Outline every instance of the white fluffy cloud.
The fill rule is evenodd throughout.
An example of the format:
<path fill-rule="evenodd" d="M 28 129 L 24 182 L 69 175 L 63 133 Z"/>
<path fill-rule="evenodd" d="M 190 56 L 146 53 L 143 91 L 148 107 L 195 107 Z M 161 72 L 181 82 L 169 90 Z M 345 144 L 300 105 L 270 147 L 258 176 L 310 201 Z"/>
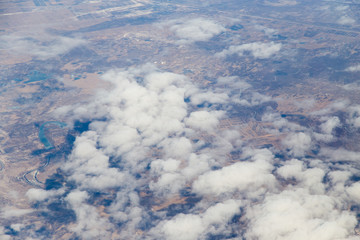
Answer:
<path fill-rule="evenodd" d="M 61 195 L 64 193 L 64 189 L 54 190 L 47 191 L 42 189 L 30 189 L 26 192 L 26 196 L 29 200 L 31 202 L 43 201 L 47 199 Z"/>
<path fill-rule="evenodd" d="M 171 24 L 170 30 L 174 32 L 180 39 L 179 43 L 189 43 L 199 41 L 206 41 L 210 39 L 214 36 L 219 34 L 226 30 L 223 26 L 211 20 L 203 18 L 196 18 L 192 19 L 183 21 L 174 21 L 168 24 Z"/>
<path fill-rule="evenodd" d="M 355 183 L 350 186 L 346 188 L 346 193 L 349 195 L 353 202 L 358 203 L 356 204 L 360 203 L 360 183 L 358 182 Z"/>
<path fill-rule="evenodd" d="M 360 70 L 360 64 L 352 66 L 351 66 L 345 69 L 345 71 L 352 72 L 359 72 Z"/>
<path fill-rule="evenodd" d="M 111 225 L 106 218 L 102 218 L 98 213 L 96 207 L 86 204 L 86 201 L 89 196 L 86 192 L 82 191 L 75 190 L 68 195 L 65 199 L 76 213 L 77 219 L 77 224 L 71 229 L 75 232 L 82 236 L 83 239 L 97 239 L 95 238 L 109 239 L 111 235 L 109 230 L 111 227 Z"/>
<path fill-rule="evenodd" d="M 293 160 L 288 161 L 285 165 L 277 169 L 277 173 L 281 176 L 288 180 L 294 179 L 298 182 L 297 186 L 307 188 L 311 193 L 318 194 L 324 194 L 325 190 L 325 185 L 321 183 L 325 175 L 325 171 L 320 168 L 307 168 L 304 163 L 295 159 L 291 159 Z"/>
<path fill-rule="evenodd" d="M 310 150 L 312 145 L 311 146 L 312 141 L 310 136 L 308 134 L 301 132 L 297 133 L 291 133 L 282 141 L 283 145 L 289 148 L 291 154 L 298 157 L 303 156 L 307 153 L 306 152 Z"/>
<path fill-rule="evenodd" d="M 334 149 L 332 148 L 324 148 L 326 147 L 322 148 L 319 154 L 323 156 L 327 157 L 328 160 L 333 161 L 348 161 L 353 162 L 358 161 L 360 160 L 360 156 L 359 152 L 347 150 L 343 148 Z"/>
<path fill-rule="evenodd" d="M 342 239 L 349 239 L 349 237 L 354 236 L 353 230 L 357 223 L 355 216 L 347 211 L 342 210 L 334 198 L 324 195 L 315 195 L 309 194 L 305 189 L 297 189 L 295 190 L 288 190 L 284 191 L 279 194 L 271 195 L 267 196 L 264 202 L 253 207 L 247 212 L 247 216 L 250 220 L 250 226 L 246 234 L 246 238 L 251 239 L 267 240 L 278 239 L 292 239 L 296 240 L 309 239 L 317 240 Z"/>
<path fill-rule="evenodd" d="M 86 215 L 93 207 L 86 203 L 88 196 L 87 191 L 109 191 L 106 189 L 121 189 L 113 203 L 109 206 L 108 211 L 112 218 L 121 223 L 123 227 L 121 235 L 125 238 L 134 234 L 142 219 L 148 215 L 141 205 L 139 197 L 135 189 L 147 182 L 148 188 L 155 196 L 165 200 L 170 199 L 191 183 L 200 175 L 210 171 L 212 167 L 218 166 L 224 162 L 223 156 L 230 153 L 239 143 L 237 134 L 230 134 L 231 128 L 223 132 L 218 128 L 220 120 L 226 117 L 226 111 L 213 110 L 205 107 L 200 110 L 195 106 L 207 102 L 215 104 L 222 104 L 231 102 L 231 91 L 221 86 L 225 84 L 246 90 L 249 85 L 234 78 L 220 80 L 218 86 L 206 90 L 199 88 L 184 76 L 167 72 L 162 72 L 151 65 L 145 65 L 140 68 L 133 68 L 126 70 L 111 71 L 103 75 L 103 79 L 112 83 L 114 87 L 108 91 L 100 92 L 95 99 L 86 106 L 78 106 L 68 107 L 58 110 L 58 115 L 71 119 L 95 119 L 90 125 L 90 130 L 77 137 L 73 150 L 62 169 L 69 175 L 68 179 L 76 183 L 77 189 L 71 192 L 66 199 L 76 212 L 77 218 L 77 227 L 73 230 L 80 235 L 104 237 L 105 232 L 95 231 L 90 230 L 91 224 L 85 223 L 84 214 L 94 222 L 99 221 L 100 215 Z M 253 172 L 261 170 L 268 173 L 267 178 L 271 178 L 269 173 L 271 164 L 266 162 L 267 156 L 262 160 L 254 159 L 259 162 L 264 160 L 264 164 L 250 164 L 250 168 Z M 202 134 L 214 134 L 214 140 L 201 140 Z M 115 167 L 110 167 L 110 158 L 119 159 Z M 145 176 L 138 180 L 133 176 L 138 174 Z M 244 162 L 244 169 L 239 170 L 245 172 L 248 167 Z M 210 141 L 211 145 L 206 148 L 206 141 Z M 156 157 L 151 157 L 152 152 L 157 152 Z M 79 201 L 75 201 L 77 196 L 83 196 Z M 193 139 L 201 139 L 195 143 Z M 80 229 L 84 230 L 83 234 Z"/>
<path fill-rule="evenodd" d="M 67 162 L 64 164 L 63 169 L 71 174 L 70 179 L 75 181 L 81 189 L 82 188 L 100 190 L 107 188 L 120 186 L 126 178 L 126 175 L 115 168 L 109 168 L 109 157 L 96 148 L 97 135 L 94 131 L 89 131 L 76 139 L 74 149 Z"/>
<path fill-rule="evenodd" d="M 247 53 L 256 58 L 264 59 L 272 57 L 273 55 L 277 53 L 281 50 L 282 44 L 273 42 L 267 43 L 258 42 L 254 42 L 252 43 L 246 43 L 246 44 L 230 46 L 228 49 L 224 50 L 221 52 L 216 54 L 216 56 L 221 57 L 225 57 L 229 55 L 236 54 L 240 56 L 242 56 L 246 54 Z"/>
<path fill-rule="evenodd" d="M 340 121 L 338 117 L 330 117 L 332 118 L 328 118 L 325 122 L 320 125 L 320 129 L 321 129 L 323 133 L 327 134 L 331 134 L 334 128 L 339 126 L 340 125 Z"/>
<path fill-rule="evenodd" d="M 192 112 L 189 117 L 185 121 L 187 125 L 195 129 L 203 130 L 204 131 L 209 131 L 209 132 L 216 128 L 216 126 L 219 124 L 219 120 L 224 117 L 225 113 L 226 112 L 220 111 L 210 111 L 212 112 L 206 111 L 195 111 L 197 112 Z"/>
<path fill-rule="evenodd" d="M 196 214 L 180 214 L 169 220 L 161 222 L 156 228 L 152 230 L 155 239 L 163 239 L 161 238 L 172 240 L 180 239 L 187 240 L 205 239 L 207 234 L 211 234 L 222 233 L 226 232 L 227 222 L 236 214 L 240 213 L 241 202 L 231 199 L 224 202 L 215 204 L 215 205 L 208 208 L 204 213 Z"/>
<path fill-rule="evenodd" d="M 219 195 L 225 193 L 231 193 L 235 191 L 247 191 L 251 194 L 255 195 L 261 193 L 267 189 L 272 189 L 276 182 L 274 177 L 271 172 L 273 169 L 272 161 L 273 155 L 267 150 L 257 150 L 253 157 L 253 161 L 239 162 L 214 171 L 208 172 L 200 176 L 193 184 L 193 191 L 203 195 Z"/>
<path fill-rule="evenodd" d="M 324 117 L 320 120 L 325 121 L 319 126 L 321 133 L 314 132 L 313 135 L 316 140 L 326 142 L 330 142 L 334 140 L 335 138 L 333 134 L 332 134 L 334 129 L 341 126 L 341 123 L 338 117 Z"/>
<path fill-rule="evenodd" d="M 351 182 L 351 176 L 357 172 L 338 165 L 336 161 L 350 160 L 357 161 L 357 153 L 339 149 L 332 149 L 321 146 L 319 159 L 307 159 L 306 155 L 320 142 L 326 145 L 325 137 L 332 137 L 335 128 L 343 125 L 344 120 L 331 114 L 349 105 L 348 101 L 328 105 L 324 111 L 319 111 L 308 117 L 315 117 L 319 125 L 312 129 L 286 119 L 275 109 L 269 108 L 260 120 L 267 135 L 280 136 L 279 144 L 271 148 L 257 149 L 243 137 L 242 128 L 245 124 L 222 128 L 221 122 L 229 117 L 228 111 L 252 107 L 272 99 L 257 92 L 250 85 L 236 77 L 220 77 L 206 89 L 199 87 L 185 76 L 161 71 L 151 64 L 136 68 L 113 70 L 103 74 L 103 79 L 112 83 L 112 88 L 99 92 L 97 96 L 87 104 L 66 107 L 58 110 L 58 118 L 73 120 L 91 120 L 90 129 L 77 137 L 71 154 L 62 166 L 68 180 L 75 186 L 62 196 L 62 190 L 29 190 L 28 197 L 31 201 L 50 200 L 55 197 L 61 198 L 76 214 L 77 219 L 70 230 L 83 239 L 110 238 L 114 231 L 122 239 L 130 239 L 137 235 L 139 239 L 205 239 L 214 236 L 233 236 L 250 239 L 329 239 L 333 236 L 344 239 L 352 237 L 356 221 L 354 215 L 347 208 L 349 203 L 357 201 L 358 184 Z M 112 201 L 108 206 L 97 207 L 90 202 L 94 191 L 110 197 Z M 348 110 L 349 117 L 357 118 L 357 109 Z M 281 154 L 292 158 L 299 157 L 299 159 L 282 159 Z M 283 145 L 289 151 L 284 153 Z M 176 211 L 182 207 L 187 210 Z"/>
<path fill-rule="evenodd" d="M 8 208 L 3 208 L 1 211 L 1 217 L 7 219 L 15 217 L 22 217 L 22 216 L 33 212 L 35 210 L 31 209 L 21 209 L 13 207 L 6 207 Z"/>
<path fill-rule="evenodd" d="M 356 23 L 355 19 L 352 18 L 348 16 L 344 16 L 340 17 L 337 21 L 337 23 L 344 25 L 351 25 L 355 23 Z"/>

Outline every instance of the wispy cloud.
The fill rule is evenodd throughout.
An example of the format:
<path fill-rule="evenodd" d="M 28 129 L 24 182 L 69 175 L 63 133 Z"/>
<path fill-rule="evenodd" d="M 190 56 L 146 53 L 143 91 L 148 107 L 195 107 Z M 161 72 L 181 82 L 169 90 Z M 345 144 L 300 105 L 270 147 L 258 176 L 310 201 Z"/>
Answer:
<path fill-rule="evenodd" d="M 224 50 L 223 51 L 216 54 L 216 56 L 221 57 L 225 57 L 229 55 L 236 54 L 240 56 L 242 56 L 246 54 L 248 54 L 254 57 L 254 58 L 258 58 L 262 59 L 269 58 L 280 51 L 282 44 L 273 42 L 267 43 L 258 42 L 254 42 L 252 43 L 246 43 L 246 44 L 230 46 L 228 49 Z"/>
<path fill-rule="evenodd" d="M 59 37 L 48 35 L 43 35 L 36 37 L 27 37 L 20 35 L 5 35 L 0 37 L 0 49 L 11 52 L 17 54 L 28 55 L 32 56 L 41 60 L 45 60 L 65 53 L 78 46 L 83 45 L 87 42 L 83 39 L 64 37 Z"/>

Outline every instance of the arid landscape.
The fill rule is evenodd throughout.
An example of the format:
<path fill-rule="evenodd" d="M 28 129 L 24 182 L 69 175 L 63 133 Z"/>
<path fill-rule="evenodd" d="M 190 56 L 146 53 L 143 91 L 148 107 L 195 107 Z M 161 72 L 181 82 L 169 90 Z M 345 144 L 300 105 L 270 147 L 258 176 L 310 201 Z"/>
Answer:
<path fill-rule="evenodd" d="M 283 0 L 227 1 L 150 1 L 21 0 L 0 2 L 0 208 L 0 239 L 267 239 L 359 239 L 360 189 L 360 143 L 360 74 L 360 4 L 355 1 L 289 1 Z"/>

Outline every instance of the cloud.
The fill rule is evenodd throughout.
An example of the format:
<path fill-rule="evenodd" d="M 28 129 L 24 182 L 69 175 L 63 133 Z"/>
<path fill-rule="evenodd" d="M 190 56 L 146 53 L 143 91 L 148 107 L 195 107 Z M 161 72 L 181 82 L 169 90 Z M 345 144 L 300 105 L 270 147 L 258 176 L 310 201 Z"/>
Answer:
<path fill-rule="evenodd" d="M 71 174 L 70 179 L 74 181 L 82 189 L 87 189 L 102 190 L 102 189 L 120 186 L 121 182 L 125 180 L 126 175 L 114 168 L 109 168 L 109 157 L 96 148 L 96 143 L 97 137 L 95 132 L 89 131 L 76 139 L 73 151 L 68 160 L 63 166 L 63 170 Z"/>
<path fill-rule="evenodd" d="M 333 161 L 358 161 L 360 160 L 360 156 L 359 152 L 351 151 L 347 150 L 343 148 L 331 149 L 333 148 L 325 148 L 325 147 L 321 149 L 319 155 L 321 155 L 327 157 L 328 160 Z"/>
<path fill-rule="evenodd" d="M 112 225 L 106 220 L 108 219 L 103 218 L 97 213 L 97 209 L 93 206 L 86 204 L 86 200 L 87 200 L 89 196 L 86 192 L 82 191 L 75 190 L 68 194 L 68 195 L 65 199 L 76 213 L 77 218 L 77 222 L 76 226 L 72 227 L 72 230 L 82 236 L 83 239 L 92 239 L 96 238 L 109 239 L 110 237 L 110 233 L 109 229 Z"/>
<path fill-rule="evenodd" d="M 261 193 L 267 189 L 273 188 L 275 184 L 275 179 L 271 172 L 273 170 L 272 159 L 273 158 L 272 153 L 265 149 L 263 150 L 255 150 L 255 154 L 252 161 L 239 162 L 222 168 L 218 170 L 207 172 L 199 177 L 193 184 L 193 191 L 199 194 L 206 195 L 219 195 L 225 193 L 231 193 L 235 191 L 247 191 L 252 194 L 258 194 L 257 192 Z"/>
<path fill-rule="evenodd" d="M 300 132 L 298 133 L 291 133 L 282 141 L 283 145 L 287 147 L 290 151 L 290 153 L 297 157 L 300 157 L 305 155 L 307 151 L 311 150 L 312 142 L 311 137 L 306 133 Z"/>
<path fill-rule="evenodd" d="M 351 66 L 345 69 L 345 71 L 350 72 L 359 72 L 360 70 L 360 64 L 352 66 Z"/>
<path fill-rule="evenodd" d="M 135 189 L 143 188 L 145 184 L 154 197 L 166 200 L 176 196 L 200 175 L 210 171 L 212 167 L 218 166 L 224 162 L 223 156 L 230 153 L 240 143 L 236 138 L 238 134 L 230 133 L 231 128 L 223 132 L 218 128 L 220 120 L 226 116 L 226 112 L 208 107 L 197 108 L 196 106 L 209 102 L 218 106 L 232 101 L 232 94 L 224 85 L 234 86 L 245 91 L 251 86 L 235 78 L 220 79 L 219 84 L 210 89 L 201 89 L 184 76 L 161 71 L 152 65 L 145 65 L 141 67 L 109 71 L 103 75 L 103 79 L 112 83 L 114 87 L 107 91 L 102 91 L 87 105 L 76 105 L 60 109 L 56 112 L 60 118 L 91 120 L 90 129 L 76 138 L 72 152 L 62 167 L 69 180 L 77 187 L 69 193 L 65 199 L 74 210 L 77 217 L 77 224 L 73 231 L 84 237 L 102 237 L 112 231 L 114 224 L 101 219 L 101 215 L 87 213 L 91 211 L 96 212 L 95 208 L 86 203 L 92 191 L 104 192 L 119 190 L 107 211 L 116 224 L 122 224 L 121 237 L 127 238 L 135 234 L 142 222 L 149 218 L 147 211 L 141 205 L 138 193 Z M 93 231 L 91 222 L 102 222 L 109 227 L 102 232 L 97 228 Z M 212 134 L 213 138 L 203 139 L 202 134 Z M 254 171 L 271 166 L 257 167 L 253 164 Z M 210 96 L 221 96 L 214 99 Z M 94 219 L 87 223 L 86 219 Z"/>
<path fill-rule="evenodd" d="M 360 88 L 359 84 L 355 83 L 351 83 L 343 85 L 340 87 L 344 89 L 347 91 L 356 91 L 360 90 Z M 359 66 L 359 72 L 360 70 L 360 64 Z"/>
<path fill-rule="evenodd" d="M 315 195 L 309 194 L 305 189 L 297 189 L 295 190 L 286 190 L 278 194 L 268 195 L 265 199 L 263 203 L 255 205 L 247 213 L 247 218 L 250 219 L 250 225 L 246 235 L 246 239 L 265 239 L 269 240 L 276 239 L 317 239 L 325 240 L 332 239 L 347 239 L 354 234 L 353 230 L 357 223 L 356 217 L 347 211 L 343 210 L 337 206 L 337 201 L 332 197 L 324 195 Z"/>
<path fill-rule="evenodd" d="M 278 30 L 271 28 L 266 27 L 262 25 L 255 25 L 254 27 L 255 29 L 260 31 L 264 33 L 269 37 L 271 37 L 276 34 L 278 34 Z"/>
<path fill-rule="evenodd" d="M 6 219 L 14 217 L 20 217 L 27 214 L 31 213 L 35 210 L 31 209 L 21 209 L 13 207 L 6 207 L 8 208 L 3 208 L 1 213 L 1 217 Z"/>
<path fill-rule="evenodd" d="M 272 57 L 273 55 L 277 53 L 281 50 L 282 44 L 273 42 L 267 43 L 258 42 L 254 42 L 252 43 L 248 43 L 240 45 L 234 45 L 223 51 L 216 54 L 216 56 L 221 57 L 225 57 L 229 55 L 236 54 L 240 56 L 244 56 L 245 54 L 249 54 L 255 58 L 265 59 L 268 58 Z"/>
<path fill-rule="evenodd" d="M 31 202 L 43 201 L 50 198 L 58 196 L 64 194 L 64 189 L 54 190 L 47 191 L 42 189 L 29 189 L 26 193 L 25 195 L 29 200 Z"/>
<path fill-rule="evenodd" d="M 350 187 L 346 188 L 347 195 L 348 193 L 350 197 L 355 203 L 356 201 L 357 205 L 360 201 L 360 183 L 357 182 L 353 184 Z"/>
<path fill-rule="evenodd" d="M 179 20 L 169 22 L 170 26 L 170 30 L 175 33 L 177 37 L 181 39 L 178 43 L 185 44 L 200 41 L 207 41 L 216 35 L 220 34 L 222 32 L 226 29 L 220 24 L 208 19 L 202 18 L 194 18 L 196 19 L 184 20 L 185 21 Z"/>
<path fill-rule="evenodd" d="M 109 239 L 113 236 L 123 239 L 205 239 L 209 238 L 282 239 L 329 239 L 333 236 L 345 239 L 353 236 L 356 223 L 355 215 L 348 209 L 349 203 L 356 203 L 358 186 L 351 177 L 359 172 L 350 165 L 358 159 L 358 153 L 343 149 L 330 148 L 327 144 L 333 138 L 334 130 L 357 118 L 357 106 L 345 100 L 330 104 L 321 110 L 308 115 L 309 120 L 318 124 L 309 126 L 287 119 L 274 107 L 268 107 L 257 121 L 265 143 L 273 147 L 256 148 L 244 135 L 244 129 L 251 127 L 244 121 L 237 123 L 238 116 L 231 113 L 246 109 L 250 111 L 260 105 L 272 101 L 271 97 L 259 93 L 248 83 L 234 76 L 218 78 L 206 87 L 199 86 L 186 76 L 163 71 L 150 64 L 124 69 L 114 69 L 102 75 L 103 80 L 111 83 L 113 87 L 101 91 L 86 103 L 72 105 L 57 110 L 57 117 L 72 122 L 78 120 L 91 122 L 88 130 L 77 136 L 71 153 L 61 167 L 67 182 L 62 189 L 45 191 L 40 189 L 29 189 L 27 197 L 34 202 L 61 200 L 76 213 L 76 221 L 67 229 L 83 239 Z M 319 154 L 314 158 L 306 157 L 313 154 L 313 147 L 320 144 Z M 344 156 L 350 161 L 342 165 L 336 161 L 345 161 Z M 231 122 L 230 126 L 222 126 L 225 120 Z M 338 110 L 348 114 L 337 115 Z M 317 102 L 309 101 L 315 107 Z"/>
<path fill-rule="evenodd" d="M 226 112 L 220 111 L 210 111 L 212 112 L 206 111 L 195 111 L 197 112 L 192 112 L 189 117 L 185 121 L 187 125 L 195 129 L 197 129 L 210 132 L 213 128 L 214 130 L 219 123 L 219 120 L 224 117 L 225 113 Z"/>
<path fill-rule="evenodd" d="M 339 24 L 344 25 L 352 25 L 357 22 L 352 18 L 348 16 L 343 16 L 341 17 L 337 20 L 338 25 Z"/>
<path fill-rule="evenodd" d="M 187 240 L 205 239 L 207 234 L 224 234 L 226 231 L 226 226 L 233 216 L 240 213 L 241 202 L 231 199 L 224 202 L 218 203 L 213 206 L 209 207 L 204 213 L 196 214 L 179 214 L 170 220 L 164 221 L 159 224 L 156 228 L 152 230 L 153 239 L 163 239 L 161 238 L 172 240 L 180 239 Z"/>
<path fill-rule="evenodd" d="M 309 190 L 312 194 L 324 194 L 325 190 L 325 187 L 322 181 L 325 175 L 325 171 L 320 168 L 307 168 L 303 162 L 296 159 L 291 159 L 293 160 L 287 161 L 285 165 L 277 169 L 277 173 L 281 176 L 287 180 L 296 179 L 298 187 L 302 187 Z"/>
<path fill-rule="evenodd" d="M 26 37 L 17 35 L 9 35 L 0 37 L 0 48 L 17 54 L 24 55 L 29 55 L 37 58 L 41 60 L 44 60 L 55 57 L 59 55 L 64 54 L 74 48 L 85 44 L 86 41 L 78 38 L 60 37 L 48 35 L 36 36 L 34 38 L 30 37 Z"/>
<path fill-rule="evenodd" d="M 352 11 L 353 9 L 349 7 L 351 5 L 347 4 L 343 4 L 339 3 L 341 4 L 330 6 L 331 5 L 326 5 L 320 8 L 319 9 L 324 11 L 327 17 L 329 17 L 329 19 L 334 19 L 334 20 L 337 24 L 346 25 L 352 25 L 356 23 L 356 20 L 350 16 L 355 14 Z"/>
<path fill-rule="evenodd" d="M 337 99 L 337 100 L 329 104 L 325 107 L 313 112 L 311 112 L 311 115 L 318 115 L 323 116 L 329 114 L 334 113 L 338 111 L 343 111 L 350 106 L 350 101 L 347 99 Z"/>
<path fill-rule="evenodd" d="M 4 227 L 2 226 L 0 226 L 0 238 L 4 240 L 10 240 L 11 238 L 12 237 L 4 232 L 6 232 Z"/>
<path fill-rule="evenodd" d="M 264 2 L 265 5 L 269 5 L 278 7 L 283 6 L 293 6 L 298 4 L 298 2 L 294 0 L 287 0 L 271 1 L 266 1 L 268 0 L 264 1 Z"/>
<path fill-rule="evenodd" d="M 344 6 L 338 6 L 334 9 L 337 11 L 341 11 L 339 12 L 344 11 L 349 9 L 349 6 L 342 5 Z"/>
<path fill-rule="evenodd" d="M 328 119 L 327 118 L 326 122 L 325 122 L 320 125 L 320 129 L 321 129 L 323 133 L 327 134 L 331 134 L 333 130 L 335 127 L 339 127 L 340 125 L 340 121 L 338 117 L 332 117 Z"/>
<path fill-rule="evenodd" d="M 335 138 L 332 134 L 333 130 L 336 128 L 341 126 L 341 123 L 338 117 L 322 117 L 320 120 L 324 121 L 319 127 L 321 131 L 321 133 L 314 132 L 313 135 L 316 140 L 326 142 L 330 142 L 334 140 Z"/>
<path fill-rule="evenodd" d="M 348 108 L 347 110 L 348 114 L 347 123 L 356 128 L 359 128 L 360 126 L 360 105 L 354 105 L 349 107 Z"/>

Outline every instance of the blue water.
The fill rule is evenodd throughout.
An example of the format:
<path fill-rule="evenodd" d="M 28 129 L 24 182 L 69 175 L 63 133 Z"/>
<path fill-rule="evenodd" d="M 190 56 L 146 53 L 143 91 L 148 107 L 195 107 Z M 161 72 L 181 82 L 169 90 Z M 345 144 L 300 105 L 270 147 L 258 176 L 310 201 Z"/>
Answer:
<path fill-rule="evenodd" d="M 31 74 L 27 75 L 28 81 L 25 81 L 25 83 L 29 83 L 39 81 L 45 80 L 49 78 L 49 76 L 43 73 L 36 71 L 32 71 Z"/>
<path fill-rule="evenodd" d="M 50 121 L 43 123 L 40 127 L 38 136 L 39 136 L 40 141 L 42 142 L 45 148 L 46 149 L 50 149 L 54 147 L 50 141 L 45 135 L 45 128 L 49 125 L 54 125 L 62 128 L 66 126 L 66 123 L 61 122 L 57 121 Z"/>

